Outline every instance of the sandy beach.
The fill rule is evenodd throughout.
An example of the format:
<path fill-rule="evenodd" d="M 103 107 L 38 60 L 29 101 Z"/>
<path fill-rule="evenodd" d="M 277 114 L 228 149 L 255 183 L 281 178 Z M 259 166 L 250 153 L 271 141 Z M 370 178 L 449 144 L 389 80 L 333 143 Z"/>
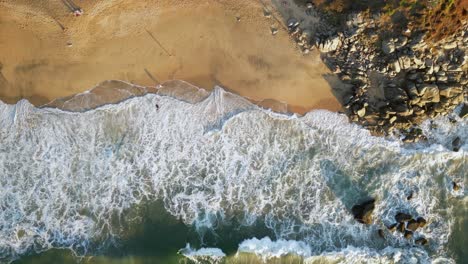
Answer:
<path fill-rule="evenodd" d="M 72 95 L 89 89 L 105 80 L 114 79 L 147 86 L 173 79 L 181 79 L 208 90 L 218 85 L 254 100 L 272 99 L 288 103 L 292 111 L 302 113 L 315 108 L 339 110 L 341 106 L 333 95 L 329 84 L 323 76 L 330 72 L 322 62 L 318 50 L 306 55 L 301 54 L 280 23 L 281 18 L 269 3 L 249 0 L 163 1 L 118 0 L 106 1 L 74 1 L 85 12 L 81 17 L 74 17 L 62 1 L 45 1 L 20 0 L 16 1 L 0 1 L 0 99 L 11 104 L 24 97 L 37 105 L 42 105 L 54 99 Z M 278 29 L 278 33 L 274 35 L 270 32 L 272 27 Z M 273 12 L 271 16 L 265 16 L 265 11 Z"/>

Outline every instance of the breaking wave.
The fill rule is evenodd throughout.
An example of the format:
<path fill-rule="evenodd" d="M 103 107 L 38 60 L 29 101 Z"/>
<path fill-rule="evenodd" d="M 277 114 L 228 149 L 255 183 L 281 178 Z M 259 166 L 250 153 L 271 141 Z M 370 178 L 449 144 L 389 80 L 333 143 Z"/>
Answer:
<path fill-rule="evenodd" d="M 69 248 L 80 254 L 85 254 L 105 241 L 121 236 L 119 217 L 126 211 L 148 200 L 162 200 L 167 211 L 200 232 L 215 232 L 222 223 L 234 221 L 241 226 L 249 226 L 261 221 L 274 235 L 274 240 L 251 240 L 240 245 L 239 250 L 250 248 L 255 253 L 259 244 L 269 243 L 264 251 L 276 257 L 285 245 L 304 258 L 361 259 L 401 262 L 410 259 L 428 263 L 440 258 L 452 261 L 448 246 L 456 221 L 456 211 L 466 210 L 465 182 L 468 169 L 467 154 L 468 145 L 464 141 L 459 152 L 451 151 L 451 140 L 456 137 L 468 138 L 467 121 L 458 119 L 455 124 L 444 118 L 436 119 L 437 129 L 427 124 L 423 130 L 429 139 L 428 143 L 404 145 L 397 140 L 374 137 L 358 125 L 348 123 L 346 116 L 322 110 L 313 111 L 302 117 L 277 113 L 263 109 L 234 94 L 215 88 L 211 93 L 195 101 L 183 100 L 162 94 L 148 94 L 82 112 L 73 112 L 52 108 L 36 108 L 24 99 L 15 105 L 0 104 L 0 260 L 8 262 L 30 252 L 39 252 L 52 248 Z M 397 212 L 404 212 L 427 219 L 429 223 L 408 240 L 400 234 L 388 232 L 384 226 L 393 224 Z M 373 225 L 363 225 L 354 220 L 349 208 L 369 196 L 376 198 Z M 423 236 L 429 240 L 428 246 L 416 245 L 413 240 Z M 376 233 L 379 228 L 385 229 L 385 240 Z M 457 182 L 460 188 L 454 191 L 452 182 Z M 411 192 L 413 199 L 406 199 Z"/>

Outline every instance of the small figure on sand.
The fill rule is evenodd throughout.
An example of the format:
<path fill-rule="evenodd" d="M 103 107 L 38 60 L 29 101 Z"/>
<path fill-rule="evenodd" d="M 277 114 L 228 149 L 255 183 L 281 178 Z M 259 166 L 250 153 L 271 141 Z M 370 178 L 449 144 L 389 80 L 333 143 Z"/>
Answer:
<path fill-rule="evenodd" d="M 84 13 L 84 11 L 79 7 L 75 4 L 74 4 L 72 0 L 62 0 L 62 1 L 72 13 L 73 15 L 77 17 L 83 15 Z"/>

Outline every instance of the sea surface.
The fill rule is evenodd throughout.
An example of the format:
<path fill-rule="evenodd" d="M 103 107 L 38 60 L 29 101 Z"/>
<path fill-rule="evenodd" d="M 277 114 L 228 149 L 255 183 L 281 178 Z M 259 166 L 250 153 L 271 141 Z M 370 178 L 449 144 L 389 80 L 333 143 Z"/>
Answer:
<path fill-rule="evenodd" d="M 303 116 L 277 113 L 264 109 L 218 87 L 205 96 L 148 94 L 82 111 L 70 111 L 46 107 L 38 108 L 23 100 L 14 105 L 0 104 L 0 263 L 7 263 L 355 263 L 466 263 L 468 256 L 466 248 L 468 227 L 466 186 L 468 170 L 468 120 L 462 120 L 455 114 L 425 122 L 421 127 L 429 141 L 415 144 L 404 144 L 396 137 L 385 138 L 371 136 L 367 130 L 349 122 L 345 115 L 323 110 L 314 110 Z M 385 227 L 394 223 L 398 212 L 424 217 L 429 223 L 415 232 L 413 238 L 407 239 L 399 232 L 391 232 Z M 376 199 L 372 225 L 364 225 L 354 220 L 350 208 L 370 197 Z M 461 137 L 462 145 L 458 152 L 452 151 L 452 140 Z M 414 240 L 423 237 L 429 240 L 428 246 L 417 245 Z M 384 230 L 384 239 L 378 233 L 378 229 Z"/>

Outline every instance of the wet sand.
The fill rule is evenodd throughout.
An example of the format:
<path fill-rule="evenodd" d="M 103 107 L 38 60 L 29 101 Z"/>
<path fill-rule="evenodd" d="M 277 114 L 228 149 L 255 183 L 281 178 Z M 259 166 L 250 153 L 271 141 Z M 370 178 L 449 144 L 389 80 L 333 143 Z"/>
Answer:
<path fill-rule="evenodd" d="M 210 90 L 217 85 L 257 101 L 272 99 L 288 103 L 292 111 L 303 113 L 311 109 L 320 108 L 336 111 L 341 108 L 324 76 L 330 73 L 321 61 L 319 51 L 314 51 L 305 56 L 301 54 L 284 29 L 274 17 L 281 19 L 278 13 L 268 17 L 264 16 L 264 7 L 260 1 L 253 0 L 157 1 L 125 0 L 99 1 L 84 0 L 75 2 L 85 11 L 84 16 L 74 17 L 61 1 L 42 1 L 28 0 L 0 1 L 0 100 L 12 103 L 24 97 L 37 105 L 42 105 L 54 99 L 71 95 L 88 90 L 104 80 L 116 79 L 144 86 L 152 86 L 171 79 L 180 79 Z M 271 26 L 280 29 L 276 35 L 271 35 Z M 273 12 L 273 8 L 269 3 L 266 8 Z"/>

